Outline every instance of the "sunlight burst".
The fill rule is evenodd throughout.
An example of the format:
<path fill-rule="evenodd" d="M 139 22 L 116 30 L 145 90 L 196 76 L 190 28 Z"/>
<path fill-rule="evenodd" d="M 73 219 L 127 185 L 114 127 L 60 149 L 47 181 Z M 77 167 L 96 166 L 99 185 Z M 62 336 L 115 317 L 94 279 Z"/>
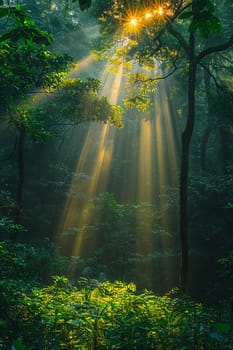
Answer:
<path fill-rule="evenodd" d="M 145 14 L 145 18 L 148 19 L 150 19 L 152 17 L 152 13 L 148 12 Z"/>
<path fill-rule="evenodd" d="M 136 26 L 138 23 L 138 22 L 136 18 L 132 18 L 132 20 L 131 18 L 129 22 L 132 26 Z"/>

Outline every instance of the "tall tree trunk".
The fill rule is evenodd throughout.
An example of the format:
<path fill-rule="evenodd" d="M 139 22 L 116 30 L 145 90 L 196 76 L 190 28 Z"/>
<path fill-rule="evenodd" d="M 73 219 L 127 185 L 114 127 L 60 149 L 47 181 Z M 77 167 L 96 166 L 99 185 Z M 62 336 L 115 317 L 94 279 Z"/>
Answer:
<path fill-rule="evenodd" d="M 25 128 L 19 128 L 18 150 L 18 177 L 16 195 L 16 209 L 15 218 L 14 220 L 15 224 L 20 224 L 21 220 L 22 206 L 23 195 L 24 177 L 24 152 L 25 132 Z M 10 238 L 15 242 L 18 238 L 18 232 L 14 231 Z"/>
<path fill-rule="evenodd" d="M 189 254 L 188 239 L 188 185 L 189 163 L 189 156 L 191 139 L 194 127 L 195 117 L 195 100 L 196 78 L 197 63 L 195 57 L 195 33 L 191 33 L 189 43 L 189 63 L 188 86 L 188 114 L 187 119 L 186 126 L 182 134 L 181 147 L 181 162 L 180 185 L 180 230 L 181 252 L 180 282 L 180 286 L 183 291 L 187 293 L 188 283 L 188 279 L 189 259 L 188 252 Z"/>

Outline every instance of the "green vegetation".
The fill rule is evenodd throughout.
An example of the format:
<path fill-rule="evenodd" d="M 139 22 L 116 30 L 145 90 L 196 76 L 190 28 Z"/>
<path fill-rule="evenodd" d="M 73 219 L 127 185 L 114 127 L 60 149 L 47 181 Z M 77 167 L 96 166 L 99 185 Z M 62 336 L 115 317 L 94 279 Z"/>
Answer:
<path fill-rule="evenodd" d="M 216 11 L 215 4 L 210 1 L 203 0 L 162 2 L 155 2 L 152 7 L 147 1 L 141 3 L 136 1 L 129 5 L 125 0 L 110 1 L 99 15 L 102 28 L 102 40 L 98 46 L 102 56 L 109 57 L 114 67 L 125 61 L 135 61 L 143 67 L 152 66 L 150 73 L 133 73 L 128 84 L 130 88 L 130 103 L 127 103 L 127 107 L 131 107 L 132 103 L 144 110 L 149 103 L 147 89 L 154 91 L 156 83 L 168 77 L 185 66 L 185 77 L 187 93 L 186 99 L 187 107 L 187 118 L 181 134 L 181 156 L 179 190 L 180 209 L 179 214 L 181 251 L 180 284 L 183 290 L 187 292 L 189 269 L 189 234 L 188 205 L 190 146 L 196 120 L 196 96 L 198 72 L 201 66 L 212 77 L 211 73 L 206 65 L 206 61 L 214 54 L 215 55 L 232 47 L 233 43 L 233 35 L 228 22 L 224 29 L 221 23 L 221 19 L 215 15 Z M 217 45 L 215 42 L 210 44 L 207 40 L 211 35 L 217 35 Z M 220 35 L 224 30 L 227 35 L 227 40 Z M 159 71 L 156 65 L 162 60 Z M 112 52 L 114 46 L 114 55 Z"/>
<path fill-rule="evenodd" d="M 20 224 L 23 207 L 23 193 L 25 181 L 25 146 L 28 136 L 36 143 L 44 142 L 53 135 L 49 128 L 49 124 L 55 125 L 60 123 L 64 125 L 68 121 L 75 125 L 88 120 L 92 120 L 122 126 L 121 115 L 122 111 L 120 107 L 110 105 L 105 97 L 99 98 L 100 81 L 96 79 L 89 79 L 83 82 L 80 78 L 69 80 L 65 78 L 73 60 L 68 54 L 55 54 L 47 48 L 53 41 L 53 37 L 45 31 L 41 30 L 30 16 L 26 8 L 20 5 L 0 7 L 0 18 L 8 20 L 3 26 L 4 30 L 0 35 L 0 64 L 2 68 L 0 74 L 0 84 L 2 105 L 1 106 L 3 120 L 13 127 L 16 131 L 18 156 L 17 160 L 16 191 L 14 207 L 12 215 L 15 224 Z M 34 100 L 27 97 L 33 94 L 33 88 L 36 93 L 52 93 L 56 95 L 50 102 L 43 105 L 34 105 Z M 14 241 L 18 238 L 18 231 L 15 229 L 11 237 Z"/>
<path fill-rule="evenodd" d="M 233 217 L 232 213 L 233 203 L 233 153 L 232 6 L 229 0 L 220 3 L 209 0 L 142 1 L 110 0 L 0 0 L 0 282 L 0 350 L 115 350 L 233 350 Z M 94 62 L 94 56 L 103 62 Z"/>
<path fill-rule="evenodd" d="M 164 296 L 158 296 L 149 291 L 137 292 L 135 285 L 131 283 L 127 284 L 117 281 L 113 283 L 81 278 L 72 285 L 66 277 L 53 276 L 53 283 L 45 286 L 42 281 L 46 273 L 53 263 L 49 258 L 49 253 L 26 245 L 1 242 L 0 247 L 1 276 L 0 289 L 1 296 L 0 309 L 1 318 L 0 323 L 0 348 L 21 350 L 38 349 L 44 350 L 51 349 L 81 349 L 85 350 L 112 349 L 144 350 L 156 349 L 161 350 L 188 349 L 228 350 L 232 349 L 233 330 L 228 313 L 205 307 L 201 304 L 192 302 L 188 297 L 175 290 Z"/>

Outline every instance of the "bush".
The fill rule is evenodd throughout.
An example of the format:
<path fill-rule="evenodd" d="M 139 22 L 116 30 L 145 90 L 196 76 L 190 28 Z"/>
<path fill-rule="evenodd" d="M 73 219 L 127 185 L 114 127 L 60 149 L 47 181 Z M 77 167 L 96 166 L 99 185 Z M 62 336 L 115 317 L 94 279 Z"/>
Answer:
<path fill-rule="evenodd" d="M 233 332 L 229 318 L 219 319 L 217 311 L 205 307 L 192 301 L 178 290 L 174 290 L 165 296 L 157 296 L 153 293 L 146 290 L 142 293 L 138 293 L 134 284 L 117 281 L 113 283 L 106 281 L 101 283 L 96 280 L 82 278 L 74 285 L 65 277 L 57 276 L 53 278 L 53 284 L 43 287 L 36 278 L 32 278 L 32 272 L 36 270 L 30 259 L 35 253 L 34 248 L 24 245 L 1 242 L 0 247 L 0 258 L 3 268 L 1 272 L 0 293 L 0 350 L 27 350 L 53 350 L 57 349 L 104 350 L 194 350 L 232 350 Z"/>
<path fill-rule="evenodd" d="M 187 350 L 196 349 L 232 349 L 230 342 L 230 325 L 226 323 L 217 323 L 215 314 L 209 311 L 207 312 L 202 305 L 194 303 L 184 296 L 175 297 L 168 295 L 160 297 L 148 292 L 137 294 L 135 286 L 131 284 L 105 282 L 94 288 L 88 285 L 80 287 L 71 285 L 65 277 L 56 277 L 52 285 L 45 288 L 34 288 L 31 293 L 27 294 L 21 290 L 15 292 L 15 286 L 8 290 L 11 294 L 11 299 L 16 303 L 11 305 L 12 311 L 11 324 L 5 319 L 5 331 L 1 334 L 7 344 L 13 337 L 22 339 L 23 343 L 35 349 L 114 349 L 131 350 L 136 349 L 145 350 L 156 349 L 160 350 L 179 349 Z M 9 335 L 9 327 L 15 325 L 14 332 Z"/>

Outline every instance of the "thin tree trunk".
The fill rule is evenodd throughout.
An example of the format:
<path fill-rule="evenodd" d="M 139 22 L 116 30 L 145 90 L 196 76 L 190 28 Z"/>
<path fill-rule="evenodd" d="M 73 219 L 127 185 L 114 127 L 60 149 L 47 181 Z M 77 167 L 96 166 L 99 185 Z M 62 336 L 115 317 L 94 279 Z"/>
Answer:
<path fill-rule="evenodd" d="M 188 86 L 188 114 L 187 121 L 185 129 L 182 134 L 181 147 L 181 162 L 180 185 L 180 230 L 181 252 L 180 282 L 180 286 L 183 291 L 187 293 L 188 284 L 188 280 L 189 258 L 188 253 L 189 249 L 188 244 L 188 186 L 189 164 L 189 155 L 191 139 L 194 127 L 195 117 L 195 99 L 196 77 L 197 63 L 195 57 L 195 33 L 190 33 L 189 50 L 189 63 Z"/>

